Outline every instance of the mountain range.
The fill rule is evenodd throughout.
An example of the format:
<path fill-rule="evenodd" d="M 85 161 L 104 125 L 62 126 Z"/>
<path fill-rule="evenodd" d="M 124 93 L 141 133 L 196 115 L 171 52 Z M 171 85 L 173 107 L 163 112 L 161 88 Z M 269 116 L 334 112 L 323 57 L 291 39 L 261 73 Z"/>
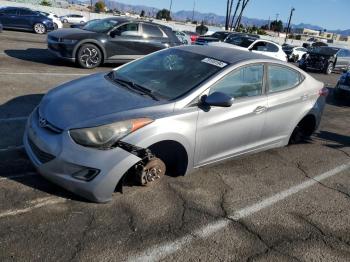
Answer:
<path fill-rule="evenodd" d="M 204 21 L 211 24 L 224 25 L 225 21 L 225 16 L 214 14 L 216 13 L 202 13 L 197 11 L 193 12 L 194 11 L 180 10 L 182 11 L 172 12 L 171 16 L 175 20 L 181 21 L 192 20 L 192 19 L 199 22 Z M 144 9 L 146 16 L 155 16 L 159 9 L 153 7 L 142 5 L 134 5 L 121 3 L 114 0 L 105 0 L 104 2 L 109 9 L 115 9 L 126 12 L 131 12 L 140 13 Z M 248 18 L 243 16 L 241 21 L 243 25 L 248 26 L 252 26 L 254 25 L 258 27 L 268 24 L 269 21 L 266 19 Z M 291 27 L 294 28 L 307 28 L 315 30 L 320 30 L 322 31 L 326 29 L 317 25 L 301 23 L 297 24 L 292 24 Z M 337 33 L 343 35 L 350 36 L 350 29 L 344 30 L 328 30 L 326 31 Z M 85 3 L 90 4 L 90 0 L 73 0 L 74 2 L 81 3 Z M 97 0 L 92 0 L 93 3 L 97 2 Z"/>

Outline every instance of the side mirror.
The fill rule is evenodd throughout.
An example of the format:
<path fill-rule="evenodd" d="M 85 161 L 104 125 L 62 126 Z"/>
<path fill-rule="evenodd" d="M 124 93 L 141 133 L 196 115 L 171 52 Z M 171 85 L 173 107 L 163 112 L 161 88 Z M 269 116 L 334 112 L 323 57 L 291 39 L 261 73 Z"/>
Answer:
<path fill-rule="evenodd" d="M 229 107 L 233 104 L 234 98 L 224 93 L 220 92 L 215 92 L 207 96 L 203 96 L 201 100 L 204 105 L 222 107 Z"/>

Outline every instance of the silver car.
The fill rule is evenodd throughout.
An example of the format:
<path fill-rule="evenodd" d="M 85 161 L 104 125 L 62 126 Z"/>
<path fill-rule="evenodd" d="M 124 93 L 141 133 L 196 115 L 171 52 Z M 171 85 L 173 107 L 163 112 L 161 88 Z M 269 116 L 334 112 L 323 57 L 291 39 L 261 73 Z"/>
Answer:
<path fill-rule="evenodd" d="M 160 179 L 164 174 L 177 175 L 185 175 L 199 167 L 237 156 L 283 146 L 310 136 L 318 127 L 325 103 L 327 92 L 322 83 L 296 67 L 258 54 L 227 48 L 208 46 L 182 46 L 157 52 L 122 66 L 108 73 L 97 73 L 62 85 L 49 91 L 40 104 L 31 114 L 27 124 L 24 136 L 25 149 L 39 173 L 49 180 L 71 191 L 92 201 L 103 202 L 111 200 L 113 191 L 126 179 L 142 185 L 151 185 Z"/>

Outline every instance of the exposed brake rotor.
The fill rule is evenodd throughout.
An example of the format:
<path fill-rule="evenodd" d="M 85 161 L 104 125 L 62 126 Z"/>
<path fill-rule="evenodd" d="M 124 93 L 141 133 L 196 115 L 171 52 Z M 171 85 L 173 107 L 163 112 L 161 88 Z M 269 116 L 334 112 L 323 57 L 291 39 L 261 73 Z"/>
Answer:
<path fill-rule="evenodd" d="M 166 167 L 164 163 L 161 159 L 157 158 L 153 158 L 147 162 L 142 168 L 139 173 L 139 181 L 142 186 L 149 186 L 160 180 L 160 178 L 164 176 L 166 171 Z"/>

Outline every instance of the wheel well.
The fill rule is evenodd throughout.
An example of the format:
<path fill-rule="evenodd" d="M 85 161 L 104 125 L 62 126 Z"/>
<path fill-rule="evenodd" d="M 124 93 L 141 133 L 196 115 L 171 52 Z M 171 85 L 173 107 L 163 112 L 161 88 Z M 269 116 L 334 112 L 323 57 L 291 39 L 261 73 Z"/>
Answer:
<path fill-rule="evenodd" d="M 85 43 L 81 43 L 76 49 L 75 56 L 73 57 L 77 58 L 78 53 L 81 47 L 86 44 L 90 44 L 96 46 L 100 51 L 102 55 L 101 65 L 104 62 L 105 56 L 104 50 L 101 47 L 101 46 L 93 42 L 83 42 Z"/>
<path fill-rule="evenodd" d="M 301 128 L 305 136 L 311 136 L 314 131 L 315 131 L 316 127 L 316 119 L 314 115 L 310 114 L 308 114 L 298 123 L 297 127 Z"/>
<path fill-rule="evenodd" d="M 166 141 L 161 141 L 154 144 L 148 147 L 155 156 L 159 158 L 165 163 L 167 170 L 167 175 L 175 176 L 184 175 L 186 172 L 188 164 L 188 155 L 186 150 L 182 144 L 176 141 L 170 140 L 164 140 Z"/>

